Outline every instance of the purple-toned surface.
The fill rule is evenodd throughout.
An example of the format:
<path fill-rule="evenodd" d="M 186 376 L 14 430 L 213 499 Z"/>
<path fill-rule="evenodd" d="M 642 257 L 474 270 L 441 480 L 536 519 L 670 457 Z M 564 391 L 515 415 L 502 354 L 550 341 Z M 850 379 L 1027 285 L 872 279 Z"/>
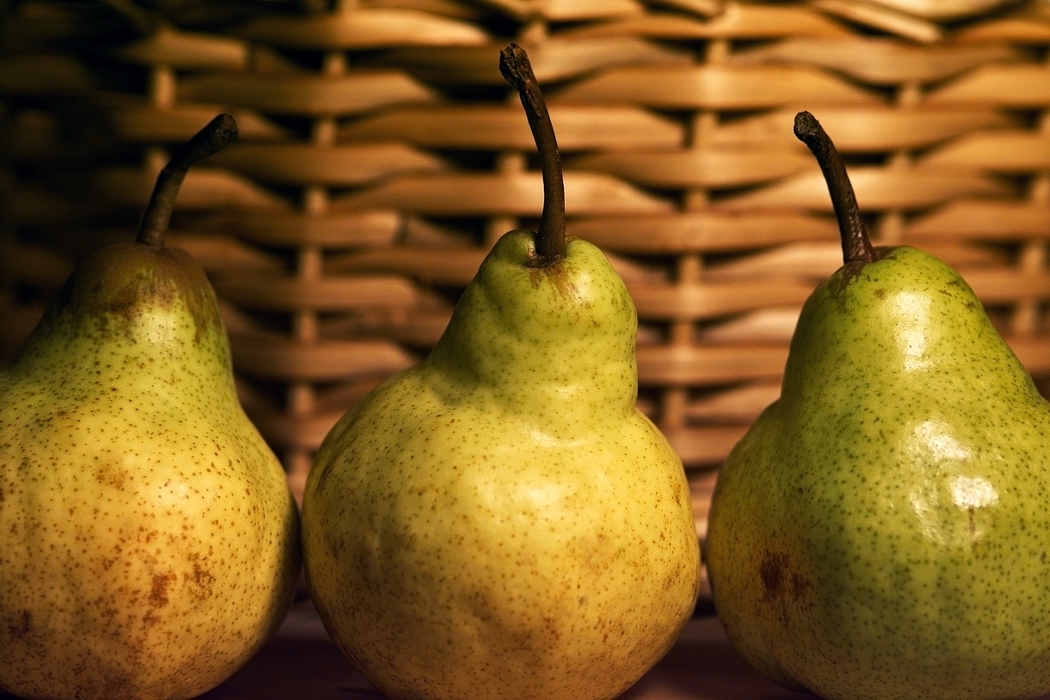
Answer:
<path fill-rule="evenodd" d="M 314 611 L 308 604 L 301 604 L 292 610 L 276 638 L 241 671 L 220 687 L 202 696 L 201 700 L 381 700 L 382 696 L 343 658 L 328 637 Z M 715 617 L 698 617 L 692 621 L 668 656 L 622 696 L 621 700 L 801 700 L 814 697 L 785 690 L 763 678 L 749 667 L 730 647 Z"/>
<path fill-rule="evenodd" d="M 330 639 L 309 603 L 301 603 L 293 608 L 275 638 L 240 671 L 219 687 L 202 696 L 199 700 L 383 700 L 381 696 L 344 658 Z M 816 697 L 787 691 L 768 681 L 754 671 L 732 650 L 716 618 L 708 616 L 693 619 L 671 652 L 619 700 L 806 700 Z M 0 700 L 11 700 L 12 696 L 0 693 Z M 1038 700 L 1050 700 L 1049 694 Z"/>

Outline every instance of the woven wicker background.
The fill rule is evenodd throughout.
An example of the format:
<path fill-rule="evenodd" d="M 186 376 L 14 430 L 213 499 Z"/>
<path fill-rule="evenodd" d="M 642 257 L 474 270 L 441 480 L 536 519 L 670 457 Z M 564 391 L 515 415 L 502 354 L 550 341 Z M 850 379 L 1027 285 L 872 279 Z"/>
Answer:
<path fill-rule="evenodd" d="M 79 256 L 105 242 L 132 237 L 152 183 L 171 149 L 224 109 L 240 119 L 240 142 L 191 172 L 181 193 L 170 241 L 198 255 L 222 297 L 244 404 L 286 464 L 294 488 L 301 489 L 313 451 L 336 419 L 386 376 L 425 357 L 492 240 L 511 228 L 535 225 L 542 199 L 532 140 L 516 96 L 497 71 L 498 50 L 514 39 L 527 48 L 545 91 L 563 152 L 571 233 L 603 246 L 627 283 L 639 310 L 640 405 L 665 430 L 690 470 L 700 534 L 716 467 L 761 409 L 775 398 L 797 310 L 814 285 L 838 267 L 840 254 L 826 189 L 811 156 L 791 135 L 792 116 L 803 107 L 818 116 L 847 158 L 858 198 L 878 241 L 916 243 L 956 266 L 974 287 L 1009 342 L 1044 387 L 1050 372 L 1050 271 L 1050 3 L 991 0 L 898 0 L 724 3 L 717 0 L 360 0 L 335 6 L 314 1 L 110 0 L 106 2 L 35 0 L 5 4 L 0 78 L 3 202 L 0 233 L 0 363 L 8 359 Z"/>

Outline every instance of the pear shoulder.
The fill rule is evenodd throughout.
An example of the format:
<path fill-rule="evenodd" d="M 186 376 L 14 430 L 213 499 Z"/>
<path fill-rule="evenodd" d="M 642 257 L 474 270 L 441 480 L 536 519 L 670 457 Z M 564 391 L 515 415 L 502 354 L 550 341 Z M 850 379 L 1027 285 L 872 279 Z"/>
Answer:
<path fill-rule="evenodd" d="M 59 312 L 77 318 L 107 318 L 115 331 L 130 329 L 153 308 L 183 307 L 194 323 L 194 338 L 212 334 L 225 334 L 215 294 L 200 264 L 184 250 L 170 247 L 155 249 L 136 243 L 121 243 L 104 247 L 86 257 L 59 291 L 49 309 L 49 313 Z"/>

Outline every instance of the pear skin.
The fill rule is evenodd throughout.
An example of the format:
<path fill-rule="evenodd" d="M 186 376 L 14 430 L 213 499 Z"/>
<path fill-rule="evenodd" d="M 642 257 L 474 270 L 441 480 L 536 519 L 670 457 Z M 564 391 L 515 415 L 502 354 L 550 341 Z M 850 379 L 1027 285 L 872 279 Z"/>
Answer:
<path fill-rule="evenodd" d="M 335 426 L 321 447 L 307 481 L 303 505 L 304 558 L 311 594 L 332 637 L 366 677 L 391 698 L 503 700 L 545 698 L 570 700 L 611 699 L 633 683 L 670 648 L 693 610 L 699 579 L 699 550 L 682 463 L 658 430 L 636 408 L 635 309 L 626 289 L 600 250 L 582 240 L 569 240 L 564 259 L 551 268 L 532 266 L 536 255 L 532 232 L 514 231 L 499 239 L 458 304 L 446 331 L 426 361 L 386 381 Z"/>
<path fill-rule="evenodd" d="M 80 264 L 0 379 L 0 688 L 26 699 L 170 700 L 194 697 L 224 681 L 256 651 L 279 624 L 290 604 L 299 570 L 298 515 L 282 468 L 242 409 L 235 393 L 229 347 L 215 295 L 198 263 L 181 250 L 130 243 L 102 248 Z"/>
<path fill-rule="evenodd" d="M 870 249 L 853 260 L 844 238 L 847 263 L 813 293 L 804 305 L 792 340 L 780 398 L 767 408 L 731 453 L 721 471 L 710 511 L 706 556 L 716 609 L 733 644 L 753 666 L 783 685 L 840 700 L 983 700 L 1036 697 L 1050 691 L 1050 408 L 1025 369 L 994 328 L 974 292 L 956 272 L 930 254 L 905 246 Z"/>

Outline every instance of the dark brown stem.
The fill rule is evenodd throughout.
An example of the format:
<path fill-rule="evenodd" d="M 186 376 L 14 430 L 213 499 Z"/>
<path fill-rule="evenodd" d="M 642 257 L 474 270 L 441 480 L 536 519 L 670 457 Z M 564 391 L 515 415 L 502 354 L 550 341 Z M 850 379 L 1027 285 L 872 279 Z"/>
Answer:
<path fill-rule="evenodd" d="M 840 231 L 844 263 L 860 262 L 867 263 L 874 261 L 874 251 L 862 220 L 856 198 L 843 161 L 833 143 L 815 117 L 807 111 L 797 113 L 794 122 L 794 132 L 797 138 L 805 143 L 814 155 L 824 175 L 837 219 Z"/>
<path fill-rule="evenodd" d="M 541 218 L 536 237 L 536 250 L 544 265 L 549 266 L 564 258 L 566 241 L 566 224 L 563 175 L 555 133 L 547 108 L 526 52 L 520 46 L 512 43 L 500 52 L 499 68 L 504 77 L 519 93 L 540 157 L 544 196 Z"/>
<path fill-rule="evenodd" d="M 228 146 L 237 138 L 238 130 L 234 117 L 229 114 L 220 114 L 178 149 L 159 175 L 142 220 L 136 242 L 157 249 L 162 249 L 176 198 L 188 169 L 196 163 Z"/>

